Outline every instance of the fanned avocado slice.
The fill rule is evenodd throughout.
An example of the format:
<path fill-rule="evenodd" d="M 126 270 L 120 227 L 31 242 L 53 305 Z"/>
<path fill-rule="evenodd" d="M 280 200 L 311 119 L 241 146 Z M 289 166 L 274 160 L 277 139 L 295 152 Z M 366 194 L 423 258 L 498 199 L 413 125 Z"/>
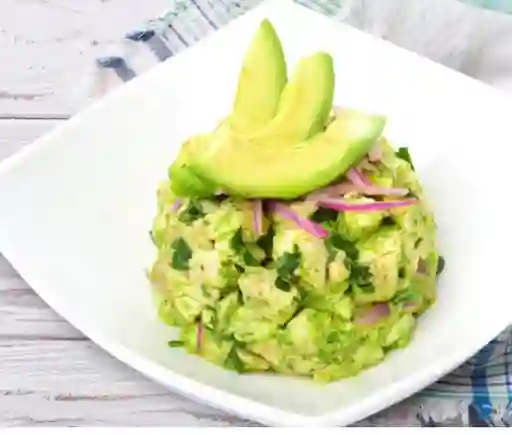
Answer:
<path fill-rule="evenodd" d="M 370 115 L 353 110 L 345 110 L 324 131 L 302 142 L 283 144 L 278 140 L 268 141 L 245 141 L 231 134 L 227 128 L 219 129 L 210 141 L 207 152 L 195 154 L 190 166 L 193 172 L 219 186 L 227 193 L 250 198 L 275 198 L 292 199 L 329 184 L 360 160 L 373 146 L 384 130 L 386 119 L 380 116 Z"/>
<path fill-rule="evenodd" d="M 232 128 L 237 131 L 250 133 L 259 129 L 268 123 L 276 115 L 282 93 L 287 81 L 287 72 L 285 58 L 280 40 L 272 24 L 266 18 L 260 25 L 245 55 L 239 77 L 237 91 L 230 118 Z"/>
<path fill-rule="evenodd" d="M 292 143 L 304 140 L 323 130 L 331 111 L 333 101 L 335 81 L 334 67 L 332 57 L 326 53 L 318 52 L 300 59 L 295 68 L 292 76 L 282 93 L 277 114 L 268 124 L 252 134 L 241 134 L 244 140 L 256 141 L 278 140 L 282 143 Z"/>
<path fill-rule="evenodd" d="M 190 156 L 202 152 L 201 149 L 207 146 L 210 135 L 206 134 L 192 137 L 184 143 L 176 160 L 169 166 L 168 174 L 171 181 L 171 189 L 175 195 L 186 197 L 205 197 L 212 196 L 215 190 L 215 186 L 210 182 L 204 179 L 191 171 L 189 166 Z"/>

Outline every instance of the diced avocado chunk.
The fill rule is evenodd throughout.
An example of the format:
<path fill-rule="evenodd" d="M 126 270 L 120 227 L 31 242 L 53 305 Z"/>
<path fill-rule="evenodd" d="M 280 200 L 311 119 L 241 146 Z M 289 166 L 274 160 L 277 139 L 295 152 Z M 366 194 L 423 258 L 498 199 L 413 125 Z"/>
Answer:
<path fill-rule="evenodd" d="M 385 301 L 391 299 L 396 292 L 398 283 L 400 262 L 402 254 L 402 248 L 400 234 L 394 228 L 382 227 L 379 230 L 367 238 L 360 240 L 356 245 L 359 251 L 358 261 L 355 270 L 367 279 L 369 286 L 365 287 L 365 283 L 360 283 L 354 286 L 356 302 L 363 303 L 378 301 Z"/>
<path fill-rule="evenodd" d="M 288 323 L 284 339 L 288 339 L 295 352 L 302 354 L 302 355 L 315 354 L 322 343 L 322 335 L 329 323 L 329 315 L 325 313 L 320 312 L 307 308 L 300 312 Z"/>
<path fill-rule="evenodd" d="M 313 287 L 320 288 L 325 287 L 326 279 L 326 269 L 328 257 L 328 253 L 322 239 L 317 238 L 306 232 L 300 229 L 294 228 L 290 228 L 284 225 L 278 225 L 275 230 L 273 250 L 273 257 L 276 262 L 276 267 L 279 275 L 286 280 L 289 277 L 283 276 L 282 270 L 284 272 L 291 268 L 294 269 L 289 271 L 295 276 L 300 276 L 301 280 Z"/>
<path fill-rule="evenodd" d="M 341 235 L 347 239 L 353 241 L 363 238 L 365 236 L 369 235 L 378 228 L 385 214 L 384 212 L 347 212 L 339 215 L 337 225 L 337 229 L 340 235 Z M 351 200 L 355 203 L 368 203 L 375 202 L 375 200 L 368 198 L 362 198 Z"/>
<path fill-rule="evenodd" d="M 239 297 L 239 293 L 235 290 L 230 293 L 221 300 L 217 302 L 216 308 L 216 312 L 215 327 L 217 331 L 226 335 L 229 335 L 230 325 L 233 317 L 240 305 Z"/>
<path fill-rule="evenodd" d="M 237 355 L 240 361 L 243 365 L 245 371 L 267 371 L 270 367 L 269 363 L 262 357 L 253 353 L 243 349 L 236 349 Z"/>
<path fill-rule="evenodd" d="M 384 343 L 385 346 L 403 347 L 409 343 L 410 339 L 413 331 L 416 324 L 415 318 L 410 314 L 404 314 L 398 321 L 391 326 L 388 334 Z"/>
<path fill-rule="evenodd" d="M 233 341 L 223 339 L 217 336 L 213 331 L 198 324 L 191 324 L 181 329 L 181 338 L 184 342 L 186 348 L 188 352 L 197 354 L 208 361 L 218 365 L 223 365 L 233 345 Z"/>
<path fill-rule="evenodd" d="M 241 341 L 250 342 L 260 341 L 275 335 L 278 327 L 288 321 L 297 309 L 298 291 L 293 288 L 287 291 L 279 289 L 276 285 L 277 274 L 275 270 L 266 269 L 261 267 L 249 270 L 238 280 L 244 303 L 236 312 L 231 323 L 231 329 L 236 339 Z"/>

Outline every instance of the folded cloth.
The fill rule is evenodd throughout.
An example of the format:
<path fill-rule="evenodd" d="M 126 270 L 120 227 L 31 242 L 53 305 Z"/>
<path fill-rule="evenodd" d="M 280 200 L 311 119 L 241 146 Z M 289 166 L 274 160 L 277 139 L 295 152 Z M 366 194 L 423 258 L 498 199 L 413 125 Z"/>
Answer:
<path fill-rule="evenodd" d="M 512 326 L 494 340 L 461 367 L 420 393 L 402 403 L 357 424 L 359 425 L 403 426 L 512 426 Z M 114 44 L 107 53 L 96 59 L 98 73 L 95 87 L 99 96 L 121 83 L 128 81 L 162 61 L 190 46 L 203 37 L 214 31 L 258 4 L 260 0 L 175 0 L 170 10 L 166 13 L 121 36 L 118 44 Z M 418 3 L 412 0 L 384 0 L 380 2 L 359 0 L 297 0 L 303 5 L 330 16 L 341 19 L 384 37 L 388 37 L 397 32 L 391 24 L 381 24 L 384 13 L 380 11 L 381 25 L 376 18 L 380 12 L 373 9 L 375 4 L 399 7 L 401 2 Z M 500 6 L 512 12 L 509 0 L 499 1 L 467 0 L 472 4 L 490 8 Z M 455 0 L 442 0 L 449 4 Z M 376 20 L 371 23 L 371 14 Z M 438 2 L 429 0 L 430 5 Z"/>

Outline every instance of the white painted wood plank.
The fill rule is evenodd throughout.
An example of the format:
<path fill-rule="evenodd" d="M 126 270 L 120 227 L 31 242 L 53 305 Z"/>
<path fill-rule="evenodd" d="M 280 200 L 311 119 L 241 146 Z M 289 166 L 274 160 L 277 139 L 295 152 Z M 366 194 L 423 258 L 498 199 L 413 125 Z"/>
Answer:
<path fill-rule="evenodd" d="M 0 425 L 97 426 L 101 425 L 174 426 L 212 426 L 247 425 L 252 424 L 180 397 L 146 379 L 136 372 L 112 358 L 88 341 L 13 341 L 0 339 Z"/>
<path fill-rule="evenodd" d="M 61 121 L 49 120 L 23 120 L 23 121 L 12 119 L 0 119 L 0 161 L 16 152 L 56 126 Z"/>
<path fill-rule="evenodd" d="M 42 114 L 60 116 L 73 114 L 95 97 L 92 82 L 95 77 L 95 58 L 105 52 L 110 45 L 120 40 L 124 33 L 168 9 L 172 3 L 167 0 L 153 0 L 144 2 L 134 0 L 0 0 L 0 90 L 0 115 L 11 116 Z"/>

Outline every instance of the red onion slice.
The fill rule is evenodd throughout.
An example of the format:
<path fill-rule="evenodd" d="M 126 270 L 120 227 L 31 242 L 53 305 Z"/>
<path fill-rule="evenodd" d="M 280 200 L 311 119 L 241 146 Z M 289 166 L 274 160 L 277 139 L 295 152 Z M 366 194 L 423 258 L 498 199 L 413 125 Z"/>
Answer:
<path fill-rule="evenodd" d="M 255 232 L 258 236 L 262 235 L 263 231 L 263 205 L 262 200 L 255 200 L 252 202 L 253 214 L 253 227 Z"/>
<path fill-rule="evenodd" d="M 171 207 L 172 212 L 173 211 L 177 211 L 180 207 L 182 203 L 181 199 L 176 199 L 173 203 Z"/>
<path fill-rule="evenodd" d="M 409 190 L 405 188 L 391 188 L 374 185 L 357 185 L 350 183 L 340 183 L 342 184 L 333 185 L 316 191 L 310 194 L 307 199 L 310 200 L 315 200 L 340 196 L 350 193 L 359 193 L 368 196 L 392 196 L 401 197 L 406 196 L 409 192 Z"/>
<path fill-rule="evenodd" d="M 199 353 L 201 349 L 203 340 L 204 330 L 202 323 L 198 323 L 197 325 L 196 346 L 196 352 Z"/>
<path fill-rule="evenodd" d="M 318 204 L 325 208 L 329 208 L 337 211 L 369 212 L 385 210 L 392 208 L 410 206 L 415 204 L 419 201 L 415 198 L 393 201 L 386 201 L 367 203 L 359 203 L 349 202 L 343 199 L 331 198 L 322 198 L 318 200 Z"/>
<path fill-rule="evenodd" d="M 363 312 L 353 322 L 360 325 L 370 325 L 374 324 L 390 315 L 390 309 L 388 303 L 376 303 L 371 307 Z"/>
<path fill-rule="evenodd" d="M 296 213 L 289 207 L 284 204 L 277 202 L 271 202 L 271 209 L 282 217 L 289 220 L 293 221 L 298 226 L 302 229 L 306 231 L 316 237 L 320 238 L 324 238 L 329 235 L 328 231 L 322 226 L 314 222 L 300 216 Z"/>
<path fill-rule="evenodd" d="M 350 182 L 356 186 L 365 186 L 369 184 L 370 184 L 368 180 L 364 176 L 357 168 L 352 168 L 347 171 L 346 175 Z"/>

